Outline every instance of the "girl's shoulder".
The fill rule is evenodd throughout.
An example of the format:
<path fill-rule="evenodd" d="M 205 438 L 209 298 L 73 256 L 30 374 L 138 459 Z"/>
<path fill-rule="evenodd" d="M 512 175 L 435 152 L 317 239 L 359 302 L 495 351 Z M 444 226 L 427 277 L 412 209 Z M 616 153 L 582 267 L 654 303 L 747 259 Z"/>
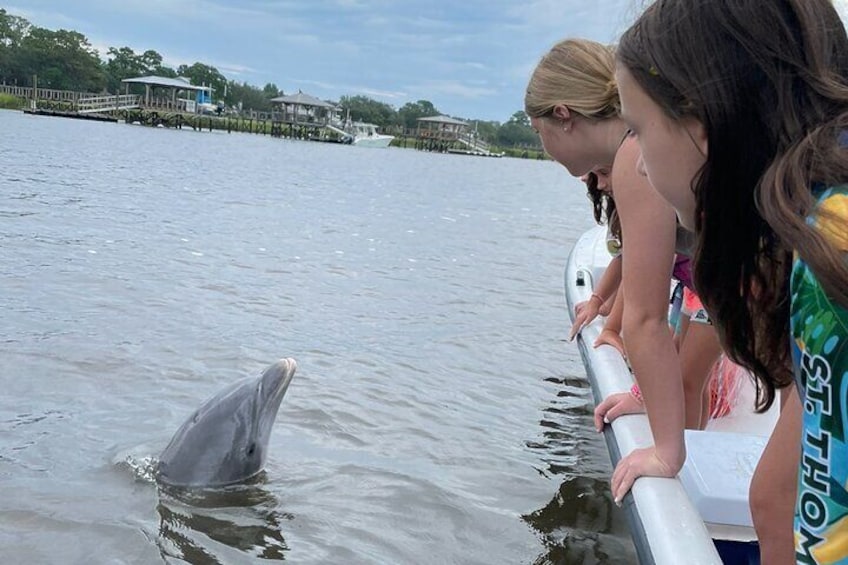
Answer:
<path fill-rule="evenodd" d="M 627 169 L 635 169 L 641 154 L 641 150 L 638 141 L 635 137 L 628 135 L 622 142 L 618 148 L 613 164 L 613 171 Z"/>
<path fill-rule="evenodd" d="M 641 192 L 645 191 L 654 192 L 646 177 L 640 173 L 637 169 L 641 155 L 641 151 L 638 142 L 635 138 L 628 136 L 622 143 L 616 152 L 611 171 L 611 181 L 617 200 L 623 191 L 630 193 L 636 191 Z"/>

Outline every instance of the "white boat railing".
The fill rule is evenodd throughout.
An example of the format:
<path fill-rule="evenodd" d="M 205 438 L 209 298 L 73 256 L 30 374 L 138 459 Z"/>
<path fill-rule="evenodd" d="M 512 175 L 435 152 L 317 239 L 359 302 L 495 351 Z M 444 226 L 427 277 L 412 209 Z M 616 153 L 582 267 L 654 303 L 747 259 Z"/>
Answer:
<path fill-rule="evenodd" d="M 629 521 L 640 564 L 673 565 L 684 563 L 695 565 L 722 565 L 722 561 L 702 517 L 690 499 L 679 479 L 644 477 L 638 479 L 622 502 Z M 612 346 L 604 345 L 597 348 L 592 346 L 602 330 L 603 320 L 598 318 L 582 329 L 577 339 L 592 389 L 597 401 L 617 392 L 628 391 L 634 382 L 621 355 Z M 573 313 L 575 304 L 588 299 L 593 291 L 593 282 L 600 278 L 605 265 L 599 265 L 593 260 L 597 251 L 589 242 L 594 240 L 594 246 L 605 245 L 604 229 L 598 227 L 584 235 L 572 251 L 565 274 L 566 295 L 569 311 Z M 620 458 L 636 449 L 650 446 L 653 442 L 649 423 L 646 414 L 633 414 L 620 417 L 604 428 L 604 434 L 614 467 Z"/>

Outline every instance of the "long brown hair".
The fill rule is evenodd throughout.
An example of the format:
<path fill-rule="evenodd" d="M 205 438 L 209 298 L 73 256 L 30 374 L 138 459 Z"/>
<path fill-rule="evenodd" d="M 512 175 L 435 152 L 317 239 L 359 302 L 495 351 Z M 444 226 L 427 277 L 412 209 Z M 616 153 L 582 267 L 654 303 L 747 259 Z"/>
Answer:
<path fill-rule="evenodd" d="M 838 136 L 848 128 L 848 36 L 830 0 L 657 0 L 621 38 L 617 57 L 648 95 L 672 118 L 694 117 L 707 128 L 708 160 L 695 180 L 697 248 L 694 259 L 694 281 L 730 357 L 755 373 L 763 388 L 758 391 L 758 408 L 767 409 L 773 401 L 776 389 L 792 382 L 789 349 L 789 275 L 793 250 L 809 265 L 831 299 L 848 307 L 848 268 L 840 254 L 806 219 L 816 206 L 811 188 L 817 183 L 836 185 L 848 180 L 848 153 L 840 147 Z"/>
<path fill-rule="evenodd" d="M 592 203 L 593 209 L 593 215 L 596 223 L 608 225 L 610 234 L 621 242 L 621 226 L 614 199 L 611 193 L 598 188 L 599 180 L 598 175 L 594 172 L 587 173 L 585 182 L 587 189 L 587 196 Z"/>

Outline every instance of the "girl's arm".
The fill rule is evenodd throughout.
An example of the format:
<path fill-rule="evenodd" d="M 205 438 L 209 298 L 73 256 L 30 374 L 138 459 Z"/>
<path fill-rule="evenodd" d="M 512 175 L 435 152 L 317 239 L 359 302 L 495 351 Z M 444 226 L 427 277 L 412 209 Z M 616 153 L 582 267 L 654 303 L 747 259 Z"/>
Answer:
<path fill-rule="evenodd" d="M 610 345 L 619 351 L 623 357 L 626 357 L 626 353 L 621 335 L 622 320 L 624 305 L 624 292 L 620 290 L 616 293 L 612 307 L 601 332 L 595 342 L 594 347 L 596 348 L 603 344 Z"/>
<path fill-rule="evenodd" d="M 623 318 L 623 337 L 629 361 L 640 386 L 654 441 L 654 448 L 635 451 L 620 461 L 612 480 L 614 498 L 619 502 L 638 476 L 675 476 L 685 460 L 683 391 L 679 360 L 667 322 L 670 281 L 675 248 L 676 220 L 674 210 L 653 190 L 646 177 L 637 172 L 637 162 L 641 155 L 635 139 L 628 138 L 619 150 L 614 163 L 612 183 L 616 191 L 616 201 L 622 227 L 622 241 L 626 242 L 626 253 L 622 254 L 622 282 L 625 295 Z"/>

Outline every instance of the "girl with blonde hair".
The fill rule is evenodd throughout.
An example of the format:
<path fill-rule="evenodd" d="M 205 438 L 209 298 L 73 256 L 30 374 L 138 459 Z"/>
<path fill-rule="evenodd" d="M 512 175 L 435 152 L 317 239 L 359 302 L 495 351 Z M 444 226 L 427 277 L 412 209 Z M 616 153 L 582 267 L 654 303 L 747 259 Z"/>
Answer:
<path fill-rule="evenodd" d="M 581 176 L 598 167 L 611 167 L 612 185 L 622 233 L 622 280 L 619 291 L 623 296 L 623 337 L 627 355 L 641 391 L 641 396 L 625 393 L 614 395 L 602 401 L 595 409 L 595 426 L 600 431 L 605 423 L 624 413 L 647 411 L 655 446 L 633 452 L 618 464 L 633 469 L 640 475 L 675 477 L 686 458 L 683 435 L 686 419 L 683 398 L 683 372 L 668 324 L 669 287 L 678 239 L 675 211 L 635 169 L 640 150 L 621 117 L 618 91 L 614 76 L 615 55 L 609 46 L 583 39 L 567 39 L 555 45 L 540 61 L 529 81 L 525 98 L 525 110 L 539 134 L 546 152 L 575 176 Z M 701 348 L 699 332 L 692 332 L 681 346 L 681 356 L 689 348 Z M 616 503 L 620 503 L 628 489 L 614 488 L 613 495 Z M 702 389 L 708 374 L 697 375 Z M 601 296 L 595 301 L 601 303 L 610 297 Z"/>

